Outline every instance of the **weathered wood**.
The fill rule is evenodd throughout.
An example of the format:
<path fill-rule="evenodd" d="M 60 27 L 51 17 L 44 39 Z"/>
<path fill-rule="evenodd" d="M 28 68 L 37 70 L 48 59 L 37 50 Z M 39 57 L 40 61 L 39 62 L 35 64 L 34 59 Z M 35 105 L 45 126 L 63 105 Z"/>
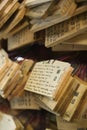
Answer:
<path fill-rule="evenodd" d="M 51 47 L 63 42 L 64 41 L 69 39 L 86 31 L 87 29 L 87 20 L 86 15 L 87 17 L 87 12 L 80 14 L 72 18 L 61 23 L 55 25 L 46 29 L 45 44 L 46 47 Z M 73 20 L 73 24 L 72 22 Z"/>
<path fill-rule="evenodd" d="M 29 25 L 29 23 L 24 16 L 24 19 L 21 20 L 15 27 L 16 28 L 14 28 L 10 31 L 6 37 L 7 38 L 12 37 L 10 36 L 14 35 L 19 32 L 23 29 Z M 8 46 L 8 48 L 9 48 L 9 47 Z"/>
<path fill-rule="evenodd" d="M 7 21 L 18 8 L 20 4 L 16 1 L 18 0 L 16 0 L 12 1 L 12 3 L 4 10 L 3 14 L 0 19 L 0 29 Z"/>
<path fill-rule="evenodd" d="M 9 5 L 10 3 L 11 5 L 11 0 L 2 0 L 0 3 L 0 17 L 2 15 L 4 11 Z"/>
<path fill-rule="evenodd" d="M 52 51 L 60 51 L 58 52 L 63 51 L 82 51 L 87 50 L 87 46 L 85 45 L 80 45 L 70 42 L 72 43 L 68 42 L 70 43 L 62 43 L 57 45 L 53 47 L 52 46 Z"/>
<path fill-rule="evenodd" d="M 72 99 L 69 105 L 66 110 L 66 111 L 63 116 L 63 120 L 64 119 L 68 121 L 70 121 L 72 117 L 74 114 L 74 113 L 76 110 L 80 102 L 80 101 L 82 98 L 87 89 L 87 87 L 86 86 L 81 84 L 78 88 L 76 92 L 75 90 L 75 94 Z"/>
<path fill-rule="evenodd" d="M 51 1 L 53 0 L 39 0 L 41 1 L 33 0 L 26 0 L 25 3 L 26 6 L 29 7 L 33 7 L 43 4 L 47 2 Z"/>
<path fill-rule="evenodd" d="M 6 36 L 6 39 L 8 34 L 14 27 L 15 29 L 15 27 L 23 18 L 25 14 L 26 9 L 24 8 L 26 7 L 21 7 L 23 8 L 20 8 L 16 14 L 15 15 L 15 16 L 11 22 L 10 21 L 8 26 L 5 27 L 7 28 L 2 29 L 0 33 L 1 35 L 2 33 L 2 37 L 5 38 Z"/>
<path fill-rule="evenodd" d="M 1 80 L 0 85 L 0 90 L 1 92 L 4 91 L 7 86 L 11 80 L 15 73 L 20 67 L 17 63 L 13 63 L 13 64 L 6 74 L 4 78 Z"/>
<path fill-rule="evenodd" d="M 35 41 L 34 37 L 34 33 L 31 32 L 28 26 L 26 27 L 22 30 L 14 35 L 8 38 L 8 50 L 12 50 L 23 46 L 29 44 L 30 44 Z"/>
<path fill-rule="evenodd" d="M 31 25 L 34 21 L 34 24 L 36 21 L 36 25 L 35 23 L 31 28 L 31 31 L 36 32 L 47 28 L 51 26 L 62 22 L 66 20 L 71 18 L 72 17 L 84 12 L 87 11 L 87 5 L 85 5 L 76 9 L 72 16 L 66 16 L 62 17 L 64 16 L 58 16 L 60 15 L 56 16 L 58 15 L 54 16 L 47 17 L 47 18 L 43 20 L 38 20 L 40 21 L 36 20 L 37 21 L 33 20 L 31 21 Z"/>

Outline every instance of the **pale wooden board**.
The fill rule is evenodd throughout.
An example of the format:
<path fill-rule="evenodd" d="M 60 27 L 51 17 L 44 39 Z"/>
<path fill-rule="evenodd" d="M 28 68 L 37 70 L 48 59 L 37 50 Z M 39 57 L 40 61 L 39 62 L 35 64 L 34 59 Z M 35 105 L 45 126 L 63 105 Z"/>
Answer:
<path fill-rule="evenodd" d="M 59 130 L 86 130 L 87 128 L 87 119 L 74 120 L 73 122 L 67 122 L 62 119 L 62 118 L 57 116 L 57 125 Z"/>
<path fill-rule="evenodd" d="M 20 66 L 18 64 L 14 62 L 10 69 L 9 70 L 6 74 L 4 78 L 0 81 L 0 90 L 1 92 L 4 91 L 7 86 L 10 82 L 16 71 L 19 70 Z"/>
<path fill-rule="evenodd" d="M 9 60 L 8 58 L 8 54 L 7 53 L 4 49 L 0 49 L 0 75 L 2 75 L 2 74 L 6 68 Z"/>
<path fill-rule="evenodd" d="M 20 76 L 20 77 L 16 83 L 15 85 L 15 89 L 12 90 L 7 97 L 7 98 L 9 101 L 15 97 L 16 96 L 18 96 L 19 90 L 18 92 L 18 87 L 20 87 L 20 85 L 21 85 L 23 80 L 23 76 Z M 13 93 L 16 88 L 17 90 L 17 94 L 15 96 Z M 26 77 L 26 76 L 25 75 L 25 77 Z"/>
<path fill-rule="evenodd" d="M 0 29 L 2 27 L 11 16 L 18 8 L 20 4 L 16 1 L 18 0 L 16 0 L 12 1 L 12 3 L 7 7 L 9 8 L 6 8 L 3 14 L 0 19 Z"/>
<path fill-rule="evenodd" d="M 21 76 L 22 78 L 22 74 L 20 70 L 19 70 L 16 72 L 15 73 L 10 82 L 7 86 L 4 91 L 2 91 L 1 95 L 3 98 L 7 98 L 10 93 L 11 93 L 14 88 L 15 90 L 15 87 L 17 83 L 20 78 Z"/>
<path fill-rule="evenodd" d="M 63 96 L 65 97 L 61 99 L 63 100 L 61 101 L 59 106 L 57 106 L 56 111 L 60 113 L 60 115 L 63 115 L 65 112 L 70 102 L 73 97 L 73 95 L 76 90 L 79 83 L 78 82 L 74 80 L 73 82 L 73 79 L 69 85 L 69 88 L 67 92 L 68 93 Z"/>
<path fill-rule="evenodd" d="M 29 23 L 26 19 L 25 17 L 15 26 L 16 27 L 12 29 L 8 34 L 6 38 L 12 37 L 11 36 L 16 34 L 17 33 L 21 30 L 29 25 Z"/>
<path fill-rule="evenodd" d="M 52 46 L 52 51 L 86 51 L 87 50 L 87 46 L 85 45 L 80 45 L 76 44 L 72 43 L 74 44 L 70 43 L 71 44 L 67 43 L 62 43 L 57 45 L 53 47 Z"/>
<path fill-rule="evenodd" d="M 59 102 L 58 98 L 60 98 L 62 89 L 66 86 L 64 85 L 67 84 L 68 80 L 70 77 L 73 70 L 72 66 L 71 68 L 70 66 L 63 75 L 61 79 L 61 81 L 59 85 L 57 85 L 57 87 L 54 93 L 54 99 L 58 101 L 56 102 Z"/>
<path fill-rule="evenodd" d="M 42 108 L 49 112 L 51 112 L 51 113 L 56 115 L 59 116 L 59 113 L 57 113 L 50 108 L 51 107 L 47 105 L 47 104 L 40 100 L 39 96 L 37 95 L 35 95 L 35 100 L 38 105 Z M 52 103 L 53 103 L 53 102 L 52 101 Z"/>
<path fill-rule="evenodd" d="M 30 18 L 41 18 L 45 12 L 48 8 L 50 4 L 50 2 L 48 2 L 39 6 L 37 6 L 33 8 L 30 8 L 32 9 L 27 8 L 26 15 L 27 16 Z"/>
<path fill-rule="evenodd" d="M 8 95 L 7 99 L 10 100 L 14 98 L 16 96 L 17 96 L 21 95 L 23 93 L 24 89 L 24 87 L 28 78 L 28 75 L 23 76 L 25 77 L 20 77 L 20 78 L 17 83 L 15 87 L 15 89 L 13 89 L 13 91 Z M 21 94 L 20 94 L 20 93 L 21 93 Z"/>
<path fill-rule="evenodd" d="M 73 80 L 73 77 L 70 76 L 70 78 L 68 78 L 68 81 L 63 88 L 61 92 L 60 97 L 58 97 L 56 107 L 55 105 L 54 111 L 57 111 L 58 109 L 58 108 L 63 100 L 64 98 L 66 94 L 67 96 L 67 92 L 70 88 L 70 85 Z"/>
<path fill-rule="evenodd" d="M 51 1 L 53 0 L 39 0 L 41 1 L 33 0 L 26 0 L 25 3 L 26 6 L 29 7 L 33 7 L 39 5 L 40 5 L 47 2 Z"/>
<path fill-rule="evenodd" d="M 72 119 L 72 120 L 76 119 L 80 120 L 78 119 L 86 118 L 87 108 L 87 91 L 86 91 L 81 100 L 80 101 L 80 102 L 76 110 Z"/>
<path fill-rule="evenodd" d="M 10 99 L 14 97 L 16 95 L 21 95 L 24 90 L 24 87 L 26 82 L 29 75 L 29 71 L 30 71 L 34 63 L 34 61 L 30 59 L 29 60 L 27 59 L 23 61 L 20 67 L 21 73 L 22 71 L 23 76 L 20 77 L 15 86 L 15 90 L 14 88 L 13 90 L 8 97 L 8 99 Z"/>
<path fill-rule="evenodd" d="M 18 10 L 17 14 L 15 14 L 15 16 L 11 22 L 9 22 L 9 25 L 5 27 L 4 26 L 4 30 L 2 27 L 0 34 L 0 37 L 4 38 L 7 37 L 8 33 L 14 28 L 15 28 L 15 27 L 23 18 L 25 14 L 26 9 L 24 8 L 26 7 L 22 7 L 22 8 Z"/>
<path fill-rule="evenodd" d="M 12 50 L 23 46 L 26 45 L 31 44 L 35 41 L 34 37 L 34 33 L 31 32 L 28 26 L 26 27 L 14 35 L 8 38 L 8 50 Z"/>
<path fill-rule="evenodd" d="M 2 80 L 12 65 L 13 63 L 9 58 L 6 64 L 6 66 L 1 72 L 3 73 L 0 73 L 0 82 Z"/>
<path fill-rule="evenodd" d="M 68 40 L 63 42 L 63 43 L 69 45 L 67 44 L 72 44 L 74 46 L 75 45 L 87 45 L 87 32 L 85 32 L 72 38 Z M 80 48 L 80 46 L 77 47 Z M 84 46 L 84 47 L 85 47 L 86 46 Z M 75 47 L 73 47 L 73 48 L 74 48 Z M 73 49 L 72 48 L 72 50 L 73 50 Z"/>
<path fill-rule="evenodd" d="M 64 99 L 68 93 L 67 89 L 68 91 L 70 89 L 70 85 L 74 82 L 74 80 L 70 75 L 68 82 L 66 83 L 64 88 L 65 92 L 61 94 L 60 98 L 59 98 L 57 99 L 58 103 L 57 101 L 57 104 L 54 110 L 54 111 L 58 112 L 59 109 L 64 101 Z M 58 99 L 62 99 L 59 101 L 58 100 L 60 100 Z"/>
<path fill-rule="evenodd" d="M 0 15 L 2 15 L 4 11 L 9 5 L 9 3 L 10 5 L 12 1 L 10 0 L 2 0 L 0 3 Z"/>
<path fill-rule="evenodd" d="M 77 109 L 74 114 L 73 119 L 82 119 L 87 117 L 87 91 L 86 91 L 80 102 L 80 104 L 79 104 Z M 76 76 L 73 77 L 81 84 L 85 85 L 87 88 L 87 82 L 83 81 L 83 80 Z"/>
<path fill-rule="evenodd" d="M 55 25 L 46 29 L 45 44 L 46 47 L 52 47 L 58 44 L 63 42 L 64 41 L 69 39 L 86 31 L 87 29 L 87 20 L 86 15 L 87 17 L 87 12 L 80 14 L 77 16 L 75 16 L 75 17 L 65 21 L 61 23 Z M 72 21 L 73 19 L 73 23 L 72 25 Z M 78 21 L 79 19 L 79 23 Z"/>
<path fill-rule="evenodd" d="M 84 5 L 84 6 L 77 8 L 73 15 L 71 16 L 66 16 L 62 17 L 61 15 L 61 17 L 58 15 L 59 16 L 55 15 L 57 16 L 51 16 L 43 20 L 35 20 L 37 21 L 32 20 L 31 23 L 31 24 L 36 22 L 36 24 L 35 24 L 31 27 L 31 31 L 36 32 L 47 28 L 53 25 L 57 24 L 70 18 L 73 16 L 77 15 L 83 12 L 87 11 L 87 5 Z"/>
<path fill-rule="evenodd" d="M 57 104 L 57 101 L 54 100 L 45 96 L 39 95 L 39 94 L 35 96 L 35 99 L 37 103 L 39 102 L 40 104 L 40 101 L 42 105 L 43 104 L 52 111 L 54 111 L 55 108 Z"/>
<path fill-rule="evenodd" d="M 31 93 L 24 91 L 22 95 L 20 96 L 14 97 L 14 98 L 10 100 L 10 104 L 12 109 L 28 109 L 39 110 L 40 109 L 39 105 L 36 104 L 33 93 Z"/>
<path fill-rule="evenodd" d="M 22 62 L 21 66 L 20 70 L 21 70 L 23 75 L 27 75 L 31 70 L 32 66 L 33 67 L 35 63 L 35 61 L 31 59 L 26 59 Z"/>
<path fill-rule="evenodd" d="M 76 3 L 72 0 L 60 0 L 62 1 L 57 0 L 55 1 L 53 1 L 45 13 L 42 18 L 46 18 L 46 17 L 51 15 L 55 13 L 55 11 L 57 15 L 57 13 L 61 16 L 68 15 L 69 12 L 69 15 L 72 15 L 75 10 L 77 6 Z"/>
<path fill-rule="evenodd" d="M 64 77 L 68 72 L 70 68 L 71 68 L 69 63 L 65 62 L 63 62 L 55 60 L 50 60 L 49 62 L 47 61 L 37 62 L 34 67 L 29 77 L 24 89 L 28 91 L 35 92 L 33 93 L 41 94 L 45 96 L 55 98 L 54 95 L 55 97 L 56 89 L 57 91 L 59 87 L 60 89 L 61 83 L 61 82 L 65 80 L 65 77 Z M 50 80 L 49 78 L 50 75 Z"/>
<path fill-rule="evenodd" d="M 42 18 L 44 19 L 49 16 L 53 14 L 55 11 L 60 9 L 61 7 L 60 3 L 62 3 L 60 2 L 64 0 L 58 1 L 60 0 L 55 0 L 57 1 L 52 1 L 50 5 L 43 15 Z"/>
<path fill-rule="evenodd" d="M 66 110 L 66 111 L 63 116 L 63 119 L 67 121 L 70 121 L 72 118 L 80 102 L 80 101 L 82 98 L 87 89 L 87 87 L 84 85 L 82 84 L 77 88 L 76 93 L 73 97 L 71 101 Z"/>
<path fill-rule="evenodd" d="M 61 93 L 61 97 L 62 96 L 60 103 L 59 102 L 60 95 L 56 101 L 52 99 L 45 96 L 40 95 L 36 95 L 36 101 L 39 102 L 40 100 L 41 103 L 39 104 L 43 104 L 52 111 L 56 113 L 57 114 L 58 114 L 56 110 L 57 110 L 62 101 L 62 98 L 64 98 L 65 94 L 67 94 L 67 92 L 65 93 Z M 69 88 L 69 85 L 68 87 L 69 83 L 68 82 L 66 86 L 64 87 L 67 87 L 62 89 L 66 89 L 67 88 L 66 92 Z M 73 78 L 72 77 L 72 79 L 73 79 Z M 71 80 L 70 81 L 71 83 Z"/>

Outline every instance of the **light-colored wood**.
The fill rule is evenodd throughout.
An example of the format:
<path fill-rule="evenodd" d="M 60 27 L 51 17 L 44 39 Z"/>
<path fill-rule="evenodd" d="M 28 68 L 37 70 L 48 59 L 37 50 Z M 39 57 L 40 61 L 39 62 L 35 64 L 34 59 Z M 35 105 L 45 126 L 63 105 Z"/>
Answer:
<path fill-rule="evenodd" d="M 87 22 L 86 15 L 87 17 L 87 12 L 83 13 L 79 15 L 77 16 L 79 17 L 75 16 L 74 18 L 69 19 L 69 21 L 65 21 L 59 24 L 57 24 L 53 26 L 46 29 L 45 44 L 46 47 L 51 47 L 63 42 L 64 41 L 69 39 L 86 31 L 87 29 Z M 73 24 L 71 24 L 72 22 L 73 19 Z M 76 21 L 79 20 L 79 22 Z"/>
<path fill-rule="evenodd" d="M 70 84 L 69 83 L 69 88 L 67 92 L 67 95 L 66 93 L 62 99 L 62 101 L 61 101 L 59 106 L 57 107 L 56 111 L 60 113 L 60 115 L 63 115 L 65 112 L 70 102 L 73 97 L 74 92 L 76 91 L 77 87 L 79 84 L 76 80 L 72 80 Z"/>
<path fill-rule="evenodd" d="M 83 119 L 87 118 L 86 116 L 87 106 L 87 91 L 86 91 L 79 104 L 77 109 L 74 114 L 73 119 L 78 119 L 79 120 L 85 118 Z M 85 85 L 87 88 L 87 82 L 83 81 L 83 80 L 76 76 L 73 77 L 81 84 Z"/>
<path fill-rule="evenodd" d="M 56 101 L 52 99 L 45 96 L 40 95 L 36 95 L 35 98 L 36 102 L 43 108 L 47 110 L 48 108 L 48 112 L 49 111 L 56 114 L 57 115 L 60 113 L 58 112 L 57 111 L 57 110 L 62 101 L 62 99 L 63 99 L 66 94 L 67 96 L 67 91 L 66 93 L 62 94 L 64 93 L 60 94 L 62 95 L 62 98 L 59 104 L 59 100 L 56 100 Z M 67 85 L 67 90 L 66 91 L 70 89 L 69 87 L 71 86 L 68 86 L 69 84 L 72 80 L 71 80 L 67 83 L 66 87 Z M 64 87 L 62 90 L 62 92 L 64 88 L 65 89 Z M 73 79 L 72 77 L 71 79 Z M 59 97 L 60 99 L 60 96 Z"/>
<path fill-rule="evenodd" d="M 49 16 L 53 15 L 53 13 L 57 10 L 58 10 L 58 12 L 61 7 L 60 3 L 62 3 L 60 2 L 64 0 L 58 1 L 60 0 L 55 0 L 57 1 L 52 1 L 50 5 L 47 10 L 46 10 L 44 15 L 41 17 L 44 19 Z"/>
<path fill-rule="evenodd" d="M 73 77 L 70 76 L 70 78 L 68 78 L 68 82 L 64 85 L 66 86 L 63 86 L 62 90 L 59 97 L 57 99 L 57 103 L 54 109 L 54 111 L 58 111 L 58 108 L 66 95 L 67 95 L 67 91 L 70 89 L 70 85 L 73 80 Z"/>
<path fill-rule="evenodd" d="M 60 117 L 57 116 L 57 124 L 58 130 L 74 130 L 81 129 L 85 130 L 87 127 L 87 119 L 73 120 L 75 121 L 69 122 L 65 121 Z"/>
<path fill-rule="evenodd" d="M 72 16 L 75 16 L 82 13 L 87 11 L 87 5 L 83 5 L 83 6 L 78 7 Z"/>
<path fill-rule="evenodd" d="M 7 98 L 10 93 L 11 93 L 14 88 L 15 90 L 15 87 L 21 76 L 22 77 L 23 76 L 20 70 L 18 70 L 14 75 L 11 80 L 9 84 L 7 86 L 5 90 L 1 92 L 1 96 L 4 98 Z"/>
<path fill-rule="evenodd" d="M 26 0 L 25 3 L 26 6 L 29 7 L 35 7 L 35 6 L 43 4 L 47 2 L 51 1 L 53 0 L 39 0 L 41 1 L 33 0 Z"/>
<path fill-rule="evenodd" d="M 2 74 L 7 67 L 8 61 L 8 54 L 3 50 L 5 49 L 0 49 L 0 75 L 2 75 Z"/>
<path fill-rule="evenodd" d="M 58 1 L 53 1 L 52 3 L 47 10 L 43 16 L 43 18 L 47 18 L 46 17 L 51 15 L 55 13 L 55 11 L 57 15 L 58 13 L 60 17 L 61 16 L 68 15 L 68 13 L 71 17 L 72 15 L 75 10 L 77 6 L 75 2 L 72 0 L 60 0 L 62 1 L 56 0 Z"/>
<path fill-rule="evenodd" d="M 68 103 L 66 103 L 67 101 L 66 102 L 67 99 L 66 95 L 68 95 L 68 90 L 70 92 L 71 87 L 72 89 L 72 85 L 74 81 L 73 77 L 72 79 L 70 75 L 69 81 L 66 83 L 64 88 L 62 88 L 66 91 L 65 92 L 61 94 L 60 99 L 58 99 L 57 104 L 54 110 L 55 111 L 61 114 L 62 116 L 62 105 L 64 104 L 64 100 L 66 104 Z M 64 112 L 66 108 L 66 105 L 64 105 Z"/>
<path fill-rule="evenodd" d="M 24 88 L 25 85 L 28 78 L 28 76 L 26 75 L 22 78 L 20 78 L 20 79 L 16 85 L 15 88 L 10 94 L 7 98 L 9 99 L 7 100 L 10 100 L 14 98 L 16 96 L 20 95 L 21 91 L 23 92 Z"/>
<path fill-rule="evenodd" d="M 39 6 L 33 7 L 35 8 L 27 9 L 26 13 L 26 17 L 27 15 L 28 17 L 33 19 L 34 17 L 34 19 L 37 18 L 41 18 L 49 6 L 50 4 L 50 2 L 46 2 L 48 3 L 45 3 Z"/>
<path fill-rule="evenodd" d="M 65 77 L 64 77 L 67 73 L 68 75 L 68 72 L 71 68 L 69 63 L 65 62 L 63 62 L 55 60 L 51 60 L 49 61 L 37 62 L 34 67 L 29 77 L 24 89 L 28 91 L 29 91 L 39 94 L 43 95 L 48 97 L 55 98 L 56 93 L 56 89 L 57 90 L 60 88 L 62 80 L 64 82 Z M 50 76 L 50 80 L 49 78 Z"/>
<path fill-rule="evenodd" d="M 48 105 L 41 100 L 43 100 L 42 97 L 44 98 L 42 95 L 41 99 L 39 95 L 35 95 L 35 100 L 38 105 L 42 108 L 49 112 L 51 112 L 51 113 L 56 115 L 59 116 L 59 113 L 54 112 L 52 109 L 52 106 L 50 109 L 50 105 L 48 108 Z M 52 101 L 51 103 L 51 99 L 47 99 L 46 97 L 46 101 L 48 101 L 51 106 L 52 103 L 55 104 L 53 100 Z"/>
<path fill-rule="evenodd" d="M 52 51 L 60 51 L 58 52 L 63 51 L 82 51 L 87 50 L 87 46 L 85 45 L 71 44 L 73 43 L 68 44 L 70 43 L 62 43 L 57 45 L 53 47 L 52 46 Z"/>
<path fill-rule="evenodd" d="M 22 82 L 24 77 L 26 77 L 26 76 L 20 76 L 19 80 L 17 82 L 15 86 L 15 89 L 12 90 L 8 96 L 7 99 L 10 101 L 11 99 L 14 98 L 15 96 L 18 96 L 18 93 L 19 93 L 18 89 L 20 86 L 22 81 Z M 14 95 L 14 91 L 16 91 L 17 90 L 17 94 Z M 15 89 L 17 89 L 15 90 Z M 21 91 L 21 90 L 20 90 Z"/>
<path fill-rule="evenodd" d="M 2 15 L 4 11 L 9 5 L 10 3 L 11 5 L 11 0 L 2 0 L 0 3 L 0 17 Z"/>
<path fill-rule="evenodd" d="M 6 64 L 6 67 L 2 70 L 2 74 L 0 71 L 0 82 L 2 80 L 12 65 L 13 63 L 9 58 Z"/>
<path fill-rule="evenodd" d="M 35 41 L 34 37 L 34 33 L 31 32 L 28 26 L 26 27 L 22 30 L 16 34 L 8 38 L 8 50 L 12 50 L 23 46 L 29 44 L 33 43 Z"/>
<path fill-rule="evenodd" d="M 87 32 L 85 32 L 72 38 L 68 40 L 63 42 L 63 43 L 69 45 L 67 44 L 72 44 L 73 46 L 74 49 L 74 47 L 75 45 L 87 45 Z M 80 48 L 80 46 L 77 47 Z M 87 46 L 83 46 L 85 47 Z M 72 49 L 72 50 L 73 50 L 73 49 Z"/>
<path fill-rule="evenodd" d="M 18 10 L 17 14 L 14 15 L 16 15 L 12 21 L 8 23 L 10 24 L 7 26 L 5 27 L 7 28 L 2 29 L 0 32 L 0 37 L 6 38 L 5 37 L 7 38 L 8 32 L 12 30 L 14 28 L 15 28 L 16 25 L 22 20 L 24 16 L 26 11 L 25 7 L 22 7 L 22 8 Z"/>
<path fill-rule="evenodd" d="M 87 90 L 84 95 L 80 101 L 80 102 L 73 116 L 72 120 L 76 119 L 80 120 L 81 119 L 86 118 L 87 104 Z"/>
<path fill-rule="evenodd" d="M 70 121 L 72 117 L 74 114 L 74 113 L 76 110 L 80 102 L 80 101 L 82 98 L 87 89 L 87 86 L 85 86 L 81 84 L 78 88 L 75 95 L 73 97 L 69 105 L 66 110 L 66 111 L 63 116 L 63 119 L 67 120 L 65 121 Z"/>
<path fill-rule="evenodd" d="M 30 71 L 33 71 L 31 69 L 33 66 L 35 62 L 34 60 L 30 59 L 26 59 L 22 62 L 21 66 L 20 70 L 21 70 L 23 75 L 25 75 L 29 74 Z"/>
<path fill-rule="evenodd" d="M 16 28 L 14 28 L 8 33 L 7 38 L 12 37 L 10 36 L 14 35 L 19 32 L 30 24 L 29 23 L 25 18 L 21 21 L 19 21 L 21 22 L 14 27 Z M 8 48 L 9 50 L 9 45 Z"/>
<path fill-rule="evenodd" d="M 29 60 L 27 59 L 23 61 L 20 67 L 20 69 L 22 73 L 23 77 L 20 77 L 20 78 L 15 86 L 15 90 L 14 88 L 13 90 L 8 97 L 8 99 L 10 99 L 17 95 L 22 95 L 20 94 L 24 91 L 24 87 L 30 73 L 32 67 L 34 63 L 34 61 L 30 59 Z"/>
<path fill-rule="evenodd" d="M 66 85 L 70 77 L 73 70 L 72 66 L 71 68 L 70 66 L 65 72 L 62 77 L 60 83 L 58 83 L 58 85 L 54 93 L 54 99 L 57 100 L 57 103 L 60 101 L 58 100 L 60 97 L 62 90 L 65 86 L 65 83 Z"/>
<path fill-rule="evenodd" d="M 7 86 L 10 82 L 16 71 L 19 70 L 20 66 L 18 64 L 14 62 L 10 69 L 9 70 L 6 74 L 4 78 L 0 81 L 0 90 L 1 92 L 4 91 Z"/>
<path fill-rule="evenodd" d="M 31 31 L 36 32 L 47 28 L 51 26 L 62 22 L 69 19 L 73 16 L 75 16 L 86 11 L 87 11 L 87 5 L 85 5 L 76 9 L 72 16 L 67 16 L 61 17 L 63 16 L 56 15 L 49 17 L 45 18 L 47 19 L 41 20 L 35 20 L 37 21 L 33 20 L 32 19 L 31 24 L 36 22 L 36 24 L 35 24 L 31 27 Z"/>
<path fill-rule="evenodd" d="M 31 109 L 36 110 L 40 109 L 38 105 L 36 103 L 34 97 L 35 96 L 31 93 L 24 91 L 22 95 L 20 96 L 14 97 L 14 98 L 10 100 L 10 104 L 12 109 Z"/>
<path fill-rule="evenodd" d="M 12 1 L 12 3 L 7 7 L 9 8 L 6 8 L 3 14 L 0 19 L 0 29 L 2 27 L 11 16 L 18 8 L 20 4 L 16 1 L 18 0 L 16 0 Z"/>
<path fill-rule="evenodd" d="M 57 101 L 54 100 L 48 97 L 40 95 L 37 95 L 35 96 L 36 98 L 35 97 L 36 103 L 39 102 L 39 104 L 45 104 L 47 108 L 48 108 L 53 111 L 54 111 L 55 108 L 57 104 Z"/>

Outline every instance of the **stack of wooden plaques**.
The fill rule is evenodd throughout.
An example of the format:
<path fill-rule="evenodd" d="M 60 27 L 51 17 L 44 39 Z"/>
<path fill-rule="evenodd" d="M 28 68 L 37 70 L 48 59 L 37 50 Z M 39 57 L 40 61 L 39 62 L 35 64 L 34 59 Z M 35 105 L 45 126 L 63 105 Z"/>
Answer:
<path fill-rule="evenodd" d="M 14 62 L 13 61 L 9 59 L 8 54 L 2 49 L 0 49 L 0 94 L 3 98 L 7 98 L 9 99 L 13 97 L 14 96 L 21 94 L 23 92 L 23 88 L 26 82 L 28 77 L 29 71 L 33 63 L 33 60 L 24 60 L 24 61 L 20 66 L 18 63 Z"/>
<path fill-rule="evenodd" d="M 44 44 L 47 48 L 51 47 L 53 51 L 70 51 L 87 50 L 87 40 L 86 36 L 87 26 L 87 2 L 86 0 L 82 1 L 76 0 L 53 0 L 43 0 L 39 1 L 35 0 L 24 0 L 23 3 L 20 4 L 20 6 L 24 7 L 24 10 L 26 7 L 26 13 L 24 13 L 24 18 L 22 17 L 20 18 L 20 22 L 9 32 L 10 27 L 9 29 L 8 27 L 6 31 L 5 29 L 5 33 L 9 31 L 8 35 L 3 35 L 4 38 L 8 37 L 8 49 L 9 51 L 20 47 L 25 45 L 34 43 L 38 41 L 39 41 Z M 27 23 L 28 22 L 27 19 L 30 20 L 26 28 L 24 25 L 24 19 Z M 2 29 L 1 35 L 3 34 L 3 30 Z M 14 23 L 15 23 L 15 19 L 13 18 L 14 19 Z M 18 16 L 17 19 L 19 16 L 18 14 Z M 23 20 L 23 25 L 22 23 Z M 24 29 L 21 28 L 23 27 Z M 25 8 L 24 6 L 25 4 Z M 83 34 L 83 38 L 82 36 Z"/>
<path fill-rule="evenodd" d="M 61 90 L 67 82 L 73 70 L 73 69 L 69 63 L 56 60 L 45 60 L 47 61 L 42 61 L 35 63 L 35 64 L 28 79 L 24 89 L 32 92 L 46 96 L 50 98 L 56 99 L 58 98 L 57 96 L 60 92 Z"/>
<path fill-rule="evenodd" d="M 48 60 L 36 62 L 30 59 L 27 59 L 23 60 L 21 64 L 16 63 L 9 59 L 8 55 L 2 48 L 0 51 L 0 96 L 4 98 L 4 99 L 7 98 L 10 102 L 12 110 L 13 109 L 38 109 L 43 108 L 57 115 L 57 116 L 61 115 L 64 120 L 69 121 L 73 120 L 74 119 L 78 119 L 82 117 L 85 113 L 87 108 L 87 83 L 84 81 L 75 76 L 72 76 L 73 68 L 72 68 L 70 63 L 62 61 L 56 60 L 50 59 L 52 60 Z"/>
<path fill-rule="evenodd" d="M 85 113 L 87 109 L 87 83 L 84 82 L 79 79 L 80 78 L 74 77 L 70 77 L 68 80 L 68 81 L 65 85 L 61 90 L 59 94 L 57 94 L 57 99 L 52 99 L 51 97 L 51 99 L 45 96 L 38 95 L 34 96 L 36 97 L 35 99 L 37 103 L 40 106 L 45 109 L 57 115 L 57 116 L 61 116 L 64 120 L 69 121 L 76 119 L 81 119 L 82 117 Z"/>
<path fill-rule="evenodd" d="M 24 88 L 24 90 L 29 91 L 29 93 L 32 93 L 35 98 L 36 103 L 42 108 L 46 109 L 46 110 L 51 112 L 57 115 L 57 116 L 61 115 L 64 120 L 69 121 L 73 120 L 74 119 L 78 119 L 82 117 L 86 111 L 87 105 L 87 100 L 86 102 L 87 96 L 87 83 L 84 81 L 83 81 L 77 77 L 76 76 L 72 77 L 71 74 L 73 70 L 73 69 L 69 63 L 68 62 L 64 62 L 51 59 L 53 60 L 51 60 L 42 61 L 34 63 L 30 74 L 29 75 L 26 82 L 25 87 L 23 85 L 22 93 Z M 16 104 L 13 108 L 17 108 Z M 12 103 L 14 100 L 10 103 L 12 104 Z M 19 89 L 20 91 L 20 88 Z"/>
<path fill-rule="evenodd" d="M 12 35 L 19 31 L 21 29 L 28 25 L 29 25 L 29 23 L 27 19 L 25 17 L 26 10 L 25 6 L 24 1 L 21 3 L 17 0 L 12 0 L 14 1 L 8 0 L 2 0 L 4 1 L 0 1 L 0 39 L 5 38 L 5 39 L 10 35 Z M 15 32 L 14 30 L 15 27 Z"/>
<path fill-rule="evenodd" d="M 0 96 L 5 99 L 8 99 L 10 101 L 11 107 L 11 108 L 16 109 L 14 108 L 19 109 L 40 109 L 40 107 L 36 104 L 34 100 L 34 96 L 30 93 L 26 92 L 24 92 L 24 88 L 30 73 L 31 67 L 33 66 L 34 62 L 34 61 L 30 59 L 26 59 L 20 64 L 16 63 L 9 59 L 8 54 L 2 49 L 0 49 Z"/>

